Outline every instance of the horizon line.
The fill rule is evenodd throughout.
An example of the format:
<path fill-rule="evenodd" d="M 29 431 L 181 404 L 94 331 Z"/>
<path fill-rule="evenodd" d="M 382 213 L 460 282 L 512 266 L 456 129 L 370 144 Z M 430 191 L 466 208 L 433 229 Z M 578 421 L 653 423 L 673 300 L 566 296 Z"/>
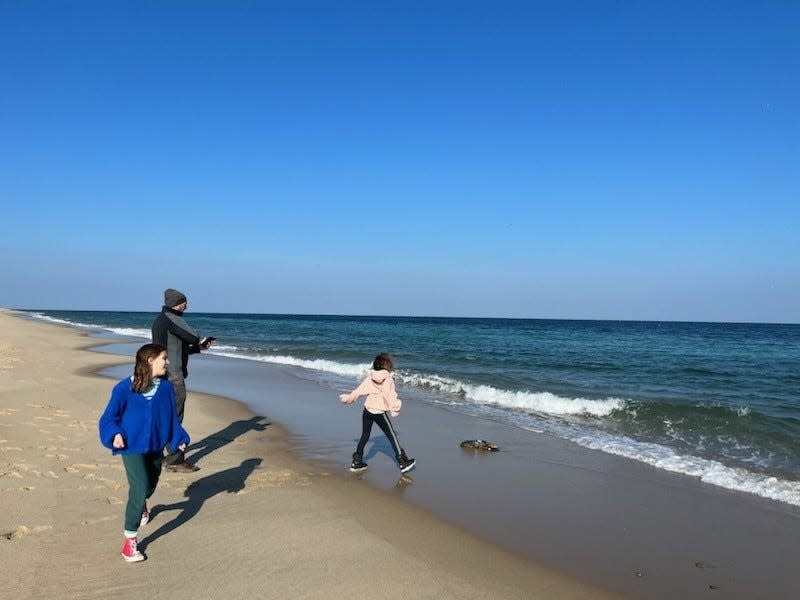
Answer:
<path fill-rule="evenodd" d="M 509 317 L 422 315 L 347 314 L 319 313 L 242 312 L 230 311 L 191 311 L 189 315 L 242 315 L 288 317 L 327 317 L 350 318 L 391 319 L 437 319 L 490 320 L 541 321 L 612 322 L 639 323 L 709 324 L 748 325 L 783 325 L 798 326 L 800 322 L 760 321 L 729 321 L 695 320 L 648 319 L 590 318 L 560 317 Z M 48 308 L 21 308 L 3 307 L 9 310 L 26 312 L 47 311 L 80 312 L 159 313 L 161 309 L 153 310 L 146 310 L 78 309 Z"/>

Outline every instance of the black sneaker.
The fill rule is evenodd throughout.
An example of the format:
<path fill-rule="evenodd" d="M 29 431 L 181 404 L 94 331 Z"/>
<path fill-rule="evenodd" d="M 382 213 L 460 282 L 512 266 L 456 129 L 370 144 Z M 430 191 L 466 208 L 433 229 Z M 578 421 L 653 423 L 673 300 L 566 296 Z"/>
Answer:
<path fill-rule="evenodd" d="M 405 473 L 409 471 L 415 467 L 416 461 L 415 459 L 406 457 L 405 454 L 399 458 L 398 462 L 401 472 Z"/>
<path fill-rule="evenodd" d="M 351 472 L 360 472 L 366 470 L 368 466 L 367 463 L 363 462 L 361 454 L 354 453 L 352 462 L 350 468 Z"/>

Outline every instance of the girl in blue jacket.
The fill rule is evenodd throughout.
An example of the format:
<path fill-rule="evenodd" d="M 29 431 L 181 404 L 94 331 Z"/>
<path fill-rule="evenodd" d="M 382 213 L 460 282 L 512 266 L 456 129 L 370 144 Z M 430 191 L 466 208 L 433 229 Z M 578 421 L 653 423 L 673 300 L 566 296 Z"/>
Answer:
<path fill-rule="evenodd" d="M 167 378 L 167 366 L 169 362 L 164 348 L 156 344 L 146 344 L 137 351 L 133 376 L 122 380 L 114 386 L 108 405 L 99 420 L 99 432 L 101 443 L 112 450 L 112 454 L 121 456 L 129 484 L 129 494 L 125 513 L 124 542 L 121 555 L 127 562 L 137 562 L 146 559 L 137 547 L 138 528 L 149 521 L 149 513 L 146 502 L 155 490 L 161 473 L 163 450 L 167 445 L 184 451 L 190 440 L 188 435 L 177 418 L 174 388 Z"/>

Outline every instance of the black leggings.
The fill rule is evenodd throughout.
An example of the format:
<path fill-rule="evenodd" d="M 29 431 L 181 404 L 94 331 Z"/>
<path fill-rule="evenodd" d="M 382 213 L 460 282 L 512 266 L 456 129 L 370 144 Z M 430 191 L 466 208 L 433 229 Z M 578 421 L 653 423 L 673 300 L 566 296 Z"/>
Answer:
<path fill-rule="evenodd" d="M 356 449 L 356 454 L 363 456 L 365 446 L 370 436 L 373 423 L 377 424 L 388 438 L 391 444 L 397 458 L 399 459 L 402 451 L 396 433 L 387 413 L 374 414 L 370 412 L 365 408 L 362 413 L 362 434 Z"/>

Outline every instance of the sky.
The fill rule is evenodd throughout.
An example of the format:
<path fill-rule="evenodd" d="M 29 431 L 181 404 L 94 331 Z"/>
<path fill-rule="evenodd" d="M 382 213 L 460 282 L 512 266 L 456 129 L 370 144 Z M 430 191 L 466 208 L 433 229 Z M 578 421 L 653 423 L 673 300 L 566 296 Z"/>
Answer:
<path fill-rule="evenodd" d="M 159 310 L 167 286 L 185 291 L 193 311 L 315 314 L 449 316 L 800 323 L 800 2 L 684 1 L 403 1 L 36 2 L 0 0 L 0 307 L 85 310 Z"/>

